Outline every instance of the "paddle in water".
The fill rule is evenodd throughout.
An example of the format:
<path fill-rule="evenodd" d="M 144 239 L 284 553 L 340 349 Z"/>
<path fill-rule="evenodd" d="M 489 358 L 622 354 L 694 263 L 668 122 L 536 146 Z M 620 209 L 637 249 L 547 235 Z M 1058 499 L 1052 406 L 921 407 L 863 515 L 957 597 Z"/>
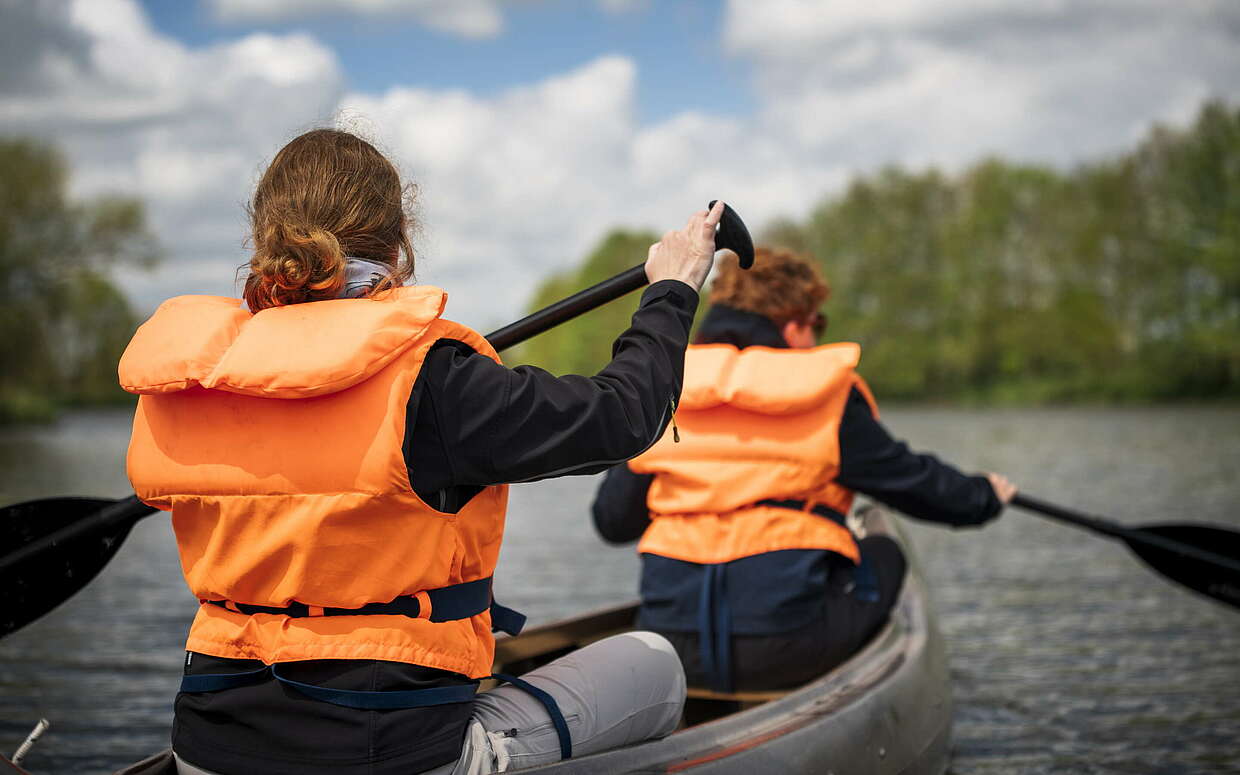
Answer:
<path fill-rule="evenodd" d="M 0 604 L 0 638 L 51 611 L 91 581 L 116 553 L 135 522 L 157 510 L 133 496 L 119 500 L 63 497 L 27 501 L 0 509 Z M 499 352 L 646 285 L 645 262 L 489 334 L 486 338 Z M 716 250 L 730 250 L 737 254 L 741 268 L 750 268 L 754 259 L 753 243 L 745 224 L 731 207 L 726 204 L 715 237 Z"/>
<path fill-rule="evenodd" d="M 1061 507 L 1018 492 L 1011 501 L 1012 505 L 1125 542 L 1132 551 L 1150 567 L 1165 577 L 1201 594 L 1240 609 L 1240 531 L 1216 525 L 1193 523 L 1175 523 L 1144 525 L 1131 527 Z"/>

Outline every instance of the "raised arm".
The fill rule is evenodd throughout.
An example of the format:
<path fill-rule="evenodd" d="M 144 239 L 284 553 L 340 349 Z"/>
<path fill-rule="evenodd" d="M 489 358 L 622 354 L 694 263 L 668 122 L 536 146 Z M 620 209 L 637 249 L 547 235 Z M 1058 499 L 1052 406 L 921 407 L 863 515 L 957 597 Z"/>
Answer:
<path fill-rule="evenodd" d="M 658 439 L 670 418 L 682 384 L 684 352 L 698 299 L 697 290 L 708 274 L 714 252 L 714 229 L 723 211 L 720 203 L 711 211 L 695 212 L 683 229 L 669 232 L 650 249 L 645 267 L 653 284 L 645 291 L 631 325 L 613 344 L 613 360 L 595 376 L 556 376 L 532 366 L 507 369 L 457 343 L 441 343 L 429 356 L 410 400 L 408 415 L 416 444 L 405 445 L 411 483 L 423 497 L 453 487 L 471 487 L 596 472 L 641 453 Z"/>

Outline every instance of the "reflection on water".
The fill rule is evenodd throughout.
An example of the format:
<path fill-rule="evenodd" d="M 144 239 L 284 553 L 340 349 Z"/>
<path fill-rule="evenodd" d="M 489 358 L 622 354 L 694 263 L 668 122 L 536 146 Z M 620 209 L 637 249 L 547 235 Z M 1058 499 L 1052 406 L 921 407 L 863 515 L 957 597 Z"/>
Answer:
<path fill-rule="evenodd" d="M 1143 773 L 1240 772 L 1240 614 L 1181 591 L 1147 570 L 1121 546 L 1034 516 L 1013 512 L 978 532 L 910 524 L 919 560 L 927 572 L 951 652 L 956 707 L 953 773 Z M 168 520 L 159 514 L 138 525 L 114 561 L 85 591 L 44 619 L 0 642 L 0 749 L 10 754 L 40 715 L 54 723 L 26 762 L 34 772 L 107 772 L 167 745 L 172 699 L 179 677 L 182 641 L 195 604 L 182 585 Z M 1240 524 L 1240 410 L 1227 408 L 970 410 L 892 408 L 883 417 L 893 432 L 966 467 L 1006 472 L 1035 495 L 1134 523 L 1191 520 Z M 499 599 L 541 621 L 634 596 L 637 564 L 631 548 L 606 548 L 594 535 L 586 516 L 594 479 L 580 478 L 514 487 L 508 533 L 496 581 Z M 123 496 L 129 491 L 123 469 L 128 413 L 76 413 L 56 426 L 0 432 L 0 497 L 6 502 L 51 495 Z"/>

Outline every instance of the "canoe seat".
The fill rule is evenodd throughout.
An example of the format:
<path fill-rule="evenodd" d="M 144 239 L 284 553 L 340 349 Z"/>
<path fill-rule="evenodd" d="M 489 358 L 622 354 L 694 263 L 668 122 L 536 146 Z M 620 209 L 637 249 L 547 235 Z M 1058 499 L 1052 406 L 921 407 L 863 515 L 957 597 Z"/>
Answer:
<path fill-rule="evenodd" d="M 759 704 L 782 698 L 794 690 L 781 690 L 747 691 L 727 693 L 696 687 L 687 687 L 687 697 L 692 699 L 736 702 L 747 705 L 752 704 Z"/>

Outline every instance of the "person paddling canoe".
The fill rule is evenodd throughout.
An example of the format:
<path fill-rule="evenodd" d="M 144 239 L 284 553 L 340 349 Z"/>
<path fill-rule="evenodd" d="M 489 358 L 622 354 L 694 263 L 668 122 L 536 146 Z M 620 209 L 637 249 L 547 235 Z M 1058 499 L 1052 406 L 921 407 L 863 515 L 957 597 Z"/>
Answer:
<path fill-rule="evenodd" d="M 856 491 L 864 493 L 914 517 L 955 526 L 978 526 L 996 517 L 1016 489 L 1003 475 L 967 476 L 930 455 L 915 454 L 884 430 L 871 392 L 855 370 L 861 349 L 851 342 L 815 346 L 827 323 L 819 309 L 830 290 L 810 261 L 787 250 L 758 249 L 753 269 L 741 273 L 733 262 L 721 261 L 712 286 L 710 309 L 686 358 L 684 389 L 671 431 L 642 455 L 607 472 L 592 508 L 599 534 L 612 543 L 639 540 L 642 562 L 640 626 L 668 636 L 683 660 L 690 684 L 724 692 L 792 687 L 824 673 L 847 658 L 879 628 L 897 598 L 907 563 L 896 542 L 882 535 L 857 539 L 845 523 Z"/>
<path fill-rule="evenodd" d="M 490 581 L 500 551 L 508 483 L 599 471 L 641 452 L 658 439 L 679 396 L 685 348 L 701 285 L 711 267 L 722 201 L 651 246 L 645 267 L 650 282 L 610 364 L 593 377 L 553 375 L 533 367 L 506 368 L 479 333 L 442 317 L 447 294 L 437 287 L 404 285 L 414 268 L 401 182 L 394 166 L 370 144 L 350 133 L 315 129 L 280 150 L 258 184 L 250 209 L 253 247 L 243 300 L 188 295 L 166 301 L 136 333 L 119 364 L 121 384 L 139 397 L 128 460 L 128 474 L 141 500 L 171 513 L 186 582 L 201 604 L 188 636 L 183 683 L 176 700 L 172 745 L 181 773 L 475 773 L 526 767 L 666 735 L 679 723 L 686 682 L 674 650 L 661 636 L 636 631 L 601 641 L 477 697 L 478 681 L 491 673 L 494 627 L 518 630 L 523 617 L 494 603 Z"/>

